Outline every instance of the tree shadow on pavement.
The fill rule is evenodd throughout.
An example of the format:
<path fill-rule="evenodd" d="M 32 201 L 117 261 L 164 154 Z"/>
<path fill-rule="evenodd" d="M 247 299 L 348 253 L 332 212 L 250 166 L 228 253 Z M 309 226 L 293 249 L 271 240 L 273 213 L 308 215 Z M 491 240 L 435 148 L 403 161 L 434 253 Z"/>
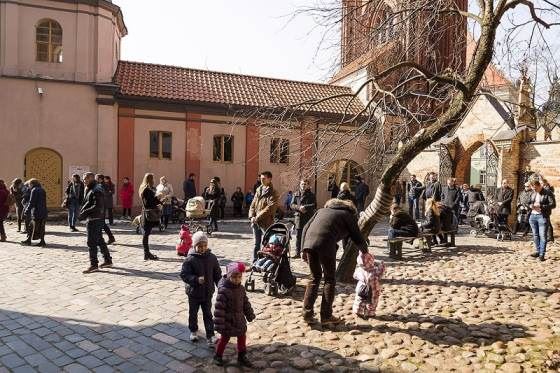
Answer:
<path fill-rule="evenodd" d="M 337 367 L 344 367 L 346 371 L 357 371 L 361 368 L 368 372 L 369 367 L 378 371 L 373 355 L 364 362 L 343 356 L 336 352 L 315 346 L 289 342 L 259 343 L 248 338 L 248 357 L 255 365 L 255 369 L 241 369 L 237 363 L 237 354 L 235 348 L 235 338 L 229 343 L 224 354 L 225 367 L 218 367 L 212 363 L 213 349 L 208 347 L 204 338 L 198 342 L 190 342 L 186 325 L 174 322 L 140 325 L 132 327 L 73 318 L 47 316 L 4 310 L 0 310 L 0 324 L 2 347 L 0 358 L 0 365 L 5 365 L 11 369 L 25 371 L 120 371 L 133 372 L 146 371 L 150 372 L 169 371 L 203 373 L 239 371 L 254 372 L 273 367 L 282 371 L 301 371 L 308 370 L 335 371 Z M 17 328 L 17 333 L 9 332 Z"/>

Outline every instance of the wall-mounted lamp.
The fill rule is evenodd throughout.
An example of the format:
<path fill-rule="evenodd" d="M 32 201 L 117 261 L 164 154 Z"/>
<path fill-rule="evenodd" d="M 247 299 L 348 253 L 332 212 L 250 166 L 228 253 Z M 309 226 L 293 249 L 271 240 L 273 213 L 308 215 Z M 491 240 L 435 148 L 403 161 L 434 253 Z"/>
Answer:
<path fill-rule="evenodd" d="M 43 95 L 44 93 L 44 89 L 42 87 L 38 87 L 37 90 L 37 92 L 39 95 Z"/>

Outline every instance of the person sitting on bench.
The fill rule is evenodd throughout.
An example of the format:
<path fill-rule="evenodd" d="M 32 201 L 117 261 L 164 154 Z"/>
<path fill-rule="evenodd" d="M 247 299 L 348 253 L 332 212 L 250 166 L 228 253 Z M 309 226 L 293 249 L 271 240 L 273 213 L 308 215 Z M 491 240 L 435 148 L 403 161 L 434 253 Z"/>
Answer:
<path fill-rule="evenodd" d="M 391 214 L 389 222 L 390 226 L 388 233 L 388 241 L 389 249 L 391 249 L 391 244 L 390 240 L 394 239 L 398 237 L 417 237 L 418 233 L 418 227 L 415 221 L 408 213 L 401 209 L 399 205 L 393 202 L 390 209 Z"/>
<path fill-rule="evenodd" d="M 421 227 L 423 232 L 433 234 L 435 235 L 440 233 L 441 228 L 440 215 L 440 210 L 437 205 L 436 201 L 432 198 L 427 198 L 425 205 L 425 214 L 426 220 L 422 223 Z M 435 244 L 435 239 L 431 241 Z M 429 238 L 426 239 L 429 240 Z"/>

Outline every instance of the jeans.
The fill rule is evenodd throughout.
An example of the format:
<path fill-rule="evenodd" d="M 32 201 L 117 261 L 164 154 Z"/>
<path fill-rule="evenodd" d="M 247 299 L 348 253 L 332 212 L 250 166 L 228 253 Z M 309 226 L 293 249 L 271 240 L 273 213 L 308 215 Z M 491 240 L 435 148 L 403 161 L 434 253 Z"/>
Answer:
<path fill-rule="evenodd" d="M 74 200 L 70 200 L 72 201 L 68 201 L 68 226 L 72 228 L 76 225 L 77 218 L 79 215 L 80 211 L 80 207 L 78 202 Z"/>
<path fill-rule="evenodd" d="M 388 239 L 391 240 L 396 238 L 397 237 L 415 237 L 409 232 L 401 229 L 389 228 L 388 231 Z"/>
<path fill-rule="evenodd" d="M 15 208 L 16 212 L 17 218 L 18 231 L 21 231 L 21 227 L 23 219 L 23 210 L 24 208 L 22 204 L 16 202 Z M 25 226 L 24 227 L 25 229 Z"/>
<path fill-rule="evenodd" d="M 104 224 L 105 224 L 104 219 L 97 219 L 93 220 L 89 220 L 87 223 L 87 245 L 89 249 L 89 253 L 90 261 L 91 266 L 98 266 L 98 257 L 97 259 L 98 248 L 99 248 L 104 258 L 105 262 L 111 262 L 112 260 L 109 251 L 105 242 L 103 238 L 102 232 Z"/>
<path fill-rule="evenodd" d="M 144 224 L 143 229 L 143 242 L 142 240 L 144 250 L 144 254 L 146 255 L 150 253 L 149 246 L 149 237 L 152 231 L 153 227 L 151 224 Z"/>
<path fill-rule="evenodd" d="M 39 242 L 44 242 L 45 231 L 46 219 L 31 219 L 27 231 L 27 241 L 31 241 L 35 239 L 37 239 L 41 241 Z"/>
<path fill-rule="evenodd" d="M 324 277 L 324 283 L 323 290 L 320 313 L 321 319 L 326 319 L 332 317 L 332 305 L 334 301 L 336 278 L 335 280 L 336 264 L 336 256 L 326 256 L 315 250 L 308 250 L 308 264 L 311 272 L 312 280 L 307 284 L 304 297 L 303 308 L 304 316 L 313 316 L 314 312 L 314 305 L 318 295 L 319 286 L 321 281 Z"/>
<path fill-rule="evenodd" d="M 415 219 L 416 220 L 420 219 L 420 207 L 419 198 L 413 197 L 409 197 L 408 200 L 409 211 L 409 215 Z"/>
<path fill-rule="evenodd" d="M 356 207 L 358 212 L 361 212 L 365 210 L 365 199 L 358 199 L 356 202 L 357 206 Z"/>
<path fill-rule="evenodd" d="M 212 311 L 211 312 L 212 304 L 212 298 L 202 301 L 196 299 L 188 298 L 189 310 L 188 327 L 191 333 L 196 333 L 198 330 L 198 312 L 199 306 L 202 310 L 204 324 L 207 338 L 211 338 L 214 334 L 214 327 Z"/>
<path fill-rule="evenodd" d="M 547 239 L 548 219 L 541 214 L 531 214 L 529 219 L 529 223 L 532 229 L 533 234 L 533 238 L 536 252 L 540 256 L 544 257 L 546 251 Z"/>
<path fill-rule="evenodd" d="M 259 250 L 260 252 L 261 247 L 261 243 L 263 235 L 263 231 L 258 225 L 254 224 L 252 226 L 254 237 L 254 248 L 251 263 L 255 262 L 256 258 L 257 260 L 257 254 Z"/>
<path fill-rule="evenodd" d="M 105 219 L 102 220 L 103 224 L 102 229 L 108 236 L 109 240 L 114 240 L 114 235 L 113 235 L 111 230 L 108 224 L 105 223 Z"/>
<path fill-rule="evenodd" d="M 105 214 L 108 218 L 110 226 L 111 225 L 115 224 L 114 223 L 113 208 L 107 208 L 106 210 L 106 214 Z"/>
<path fill-rule="evenodd" d="M 296 250 L 295 254 L 297 255 L 301 255 L 302 236 L 303 228 L 296 230 Z"/>
<path fill-rule="evenodd" d="M 216 348 L 216 355 L 221 356 L 223 356 L 226 347 L 228 342 L 229 342 L 230 336 L 227 336 L 221 335 L 217 343 Z M 241 353 L 246 352 L 246 335 L 242 335 L 237 337 L 237 349 L 238 353 Z"/>

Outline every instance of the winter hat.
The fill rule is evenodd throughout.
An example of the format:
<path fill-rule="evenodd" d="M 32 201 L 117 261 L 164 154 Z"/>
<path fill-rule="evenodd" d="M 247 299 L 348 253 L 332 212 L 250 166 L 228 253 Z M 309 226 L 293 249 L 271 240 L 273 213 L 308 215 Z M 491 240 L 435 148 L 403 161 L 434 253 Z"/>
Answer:
<path fill-rule="evenodd" d="M 204 232 L 198 231 L 192 235 L 192 246 L 195 247 L 200 243 L 203 242 L 208 243 L 208 238 Z"/>
<path fill-rule="evenodd" d="M 229 278 L 232 274 L 237 273 L 244 273 L 246 268 L 244 263 L 240 262 L 232 262 L 227 265 L 226 268 L 227 277 Z"/>

